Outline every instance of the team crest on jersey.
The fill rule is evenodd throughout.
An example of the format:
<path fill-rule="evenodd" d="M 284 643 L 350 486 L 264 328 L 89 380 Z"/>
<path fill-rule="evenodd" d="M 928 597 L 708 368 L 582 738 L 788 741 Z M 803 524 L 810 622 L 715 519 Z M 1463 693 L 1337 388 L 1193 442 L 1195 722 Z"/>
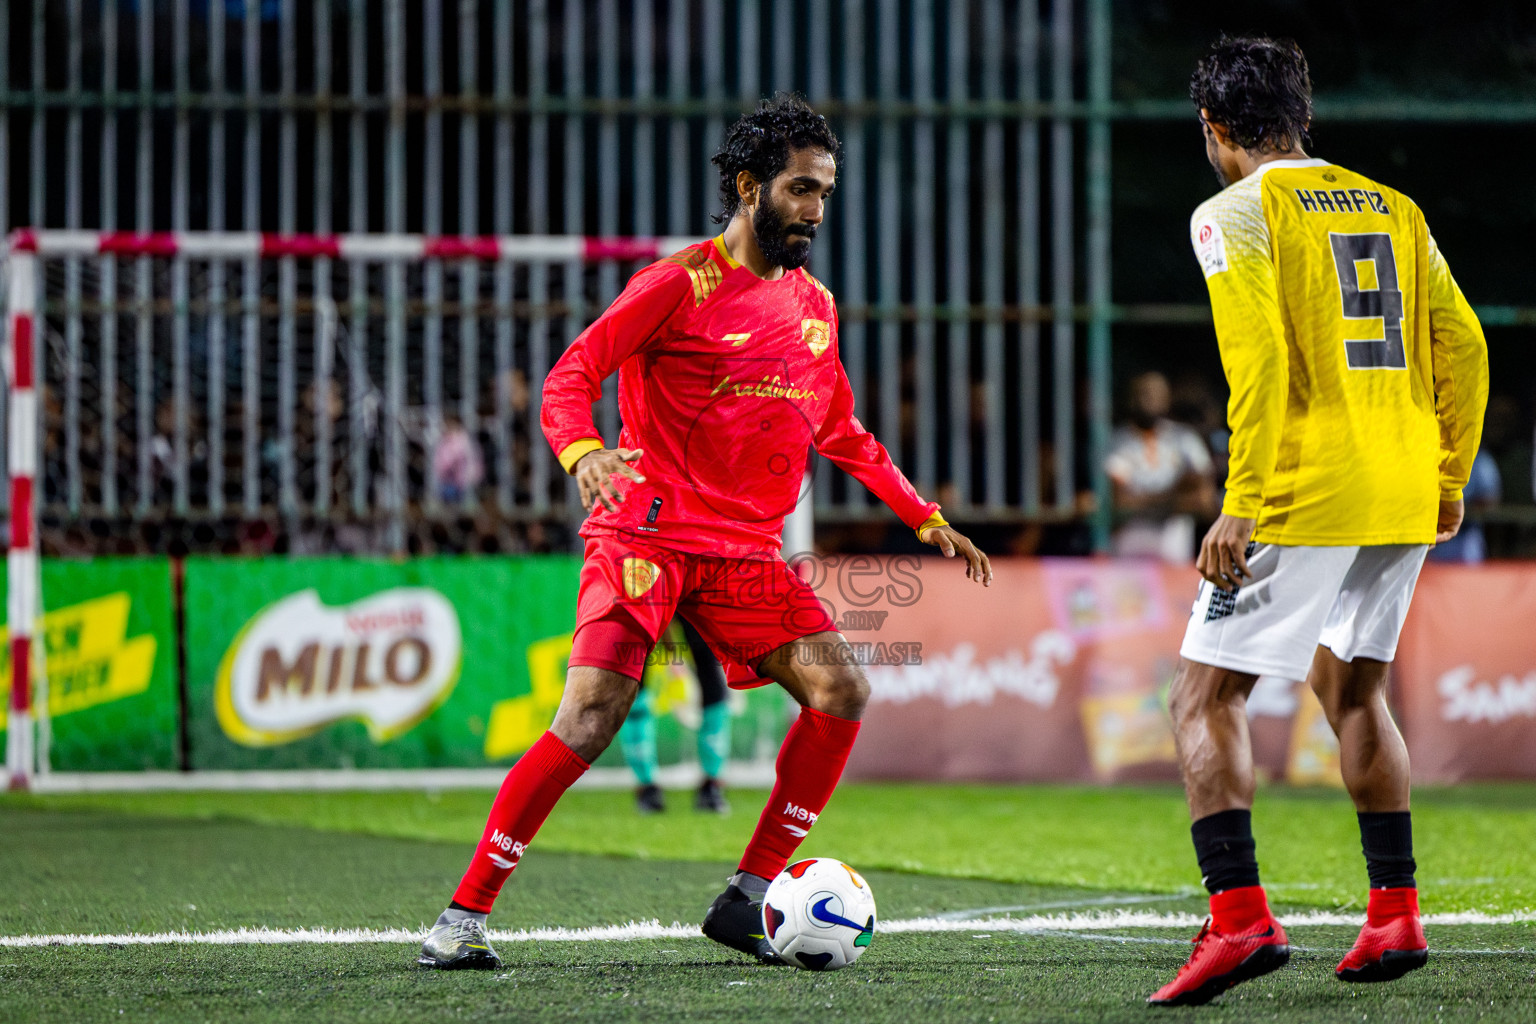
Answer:
<path fill-rule="evenodd" d="M 825 321 L 814 319 L 803 319 L 802 324 L 803 340 L 810 349 L 814 358 L 820 358 L 830 345 L 830 325 Z"/>
<path fill-rule="evenodd" d="M 1194 244 L 1196 254 L 1206 278 L 1210 278 L 1214 274 L 1227 271 L 1228 264 L 1223 235 L 1219 224 L 1212 220 L 1205 220 L 1194 227 Z"/>
<path fill-rule="evenodd" d="M 649 591 L 659 579 L 661 569 L 652 562 L 641 558 L 627 557 L 622 562 L 624 590 L 631 599 L 637 599 Z"/>

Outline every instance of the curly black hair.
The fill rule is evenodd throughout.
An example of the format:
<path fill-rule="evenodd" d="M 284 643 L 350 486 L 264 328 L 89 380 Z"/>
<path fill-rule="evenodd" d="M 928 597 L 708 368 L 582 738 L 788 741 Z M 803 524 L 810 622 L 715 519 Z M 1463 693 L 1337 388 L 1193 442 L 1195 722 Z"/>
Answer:
<path fill-rule="evenodd" d="M 758 182 L 766 184 L 786 168 L 792 150 L 814 148 L 823 150 L 836 161 L 840 154 L 840 142 L 823 115 L 816 112 L 800 94 L 781 92 L 760 102 L 756 111 L 744 115 L 732 124 L 711 162 L 720 169 L 719 192 L 724 211 L 713 218 L 718 222 L 725 222 L 735 215 L 740 204 L 736 183 L 739 172 L 748 170 Z"/>
<path fill-rule="evenodd" d="M 1190 80 L 1189 93 L 1197 109 L 1207 109 L 1209 122 L 1225 126 L 1233 142 L 1247 150 L 1290 152 L 1300 144 L 1311 145 L 1308 129 L 1312 118 L 1312 92 L 1307 61 L 1299 46 L 1291 38 L 1229 37 L 1223 35 L 1200 60 Z"/>

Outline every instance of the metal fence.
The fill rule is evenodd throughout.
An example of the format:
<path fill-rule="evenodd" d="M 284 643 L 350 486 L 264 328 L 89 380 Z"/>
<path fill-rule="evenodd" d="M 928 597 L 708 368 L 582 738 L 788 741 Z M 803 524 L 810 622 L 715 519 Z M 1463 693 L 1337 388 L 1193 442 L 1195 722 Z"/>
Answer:
<path fill-rule="evenodd" d="M 37 279 L 24 308 L 10 310 L 33 325 L 41 433 L 14 422 L 18 438 L 40 438 L 38 491 L 45 522 L 58 530 L 54 545 L 78 554 L 92 549 L 92 533 L 125 554 L 142 545 L 143 535 L 122 527 L 126 519 L 159 530 L 171 519 L 199 530 L 206 544 L 234 551 L 277 538 L 271 533 L 248 536 L 250 523 L 275 523 L 290 551 L 501 550 L 525 546 L 529 528 L 575 514 L 569 481 L 537 434 L 541 380 L 567 338 L 586 322 L 594 269 L 610 261 L 634 267 L 683 246 L 689 239 L 607 240 L 543 236 L 440 238 L 410 235 L 277 236 L 248 233 L 133 234 L 26 230 L 13 235 L 7 271 Z M 609 434 L 618 429 L 611 389 L 599 416 Z M 447 269 L 445 288 L 426 300 L 430 275 Z"/>
<path fill-rule="evenodd" d="M 845 144 L 839 185 L 811 268 L 838 296 L 844 355 L 860 413 L 918 484 L 960 519 L 1073 519 L 1088 489 L 1105 498 L 1099 464 L 1109 422 L 1109 0 L 831 0 L 825 3 L 694 0 L 354 0 L 36 0 L 11 0 L 0 29 L 31 37 L 0 39 L 7 102 L 0 111 L 0 175 L 25 167 L 24 178 L 0 180 L 12 225 L 99 229 L 534 235 L 699 235 L 712 231 L 718 179 L 707 161 L 729 120 L 774 89 L 800 90 L 831 117 Z M 154 440 L 155 394 L 179 408 L 206 407 L 220 345 L 177 340 L 178 312 L 246 290 L 270 313 L 244 367 L 297 401 L 240 408 L 271 446 L 270 479 L 248 458 L 235 478 L 195 486 L 189 448 L 173 448 L 167 486 L 152 485 L 154 453 L 122 453 L 133 467 L 120 484 L 107 472 L 91 495 L 139 519 L 236 509 L 249 516 L 295 509 L 305 444 L 302 373 L 359 373 L 362 362 L 330 364 L 326 302 L 367 293 L 412 303 L 412 326 L 403 333 L 398 423 L 484 422 L 480 388 L 516 367 L 535 391 L 546 360 L 623 287 L 624 265 L 396 264 L 192 268 L 143 260 L 94 268 L 83 283 L 79 264 L 60 264 L 58 393 L 42 400 L 59 415 L 63 463 L 45 481 L 45 515 L 68 523 L 91 503 L 71 445 L 83 450 L 83 328 L 68 296 L 97 294 L 167 303 L 142 324 L 166 338 L 118 387 L 134 400 L 132 436 Z M 560 518 L 571 511 L 561 490 L 518 489 L 507 471 L 494 481 L 496 515 Z M 877 518 L 864 491 L 820 465 L 815 497 L 822 520 Z M 546 449 L 529 422 L 503 421 L 523 436 L 488 439 L 493 474 L 521 449 L 543 470 Z M 311 509 L 335 519 L 381 500 L 355 473 L 345 491 Z M 213 421 L 186 421 L 207 451 L 223 443 Z M 441 520 L 446 512 L 423 501 L 420 514 Z M 611 406 L 599 425 L 616 430 Z"/>

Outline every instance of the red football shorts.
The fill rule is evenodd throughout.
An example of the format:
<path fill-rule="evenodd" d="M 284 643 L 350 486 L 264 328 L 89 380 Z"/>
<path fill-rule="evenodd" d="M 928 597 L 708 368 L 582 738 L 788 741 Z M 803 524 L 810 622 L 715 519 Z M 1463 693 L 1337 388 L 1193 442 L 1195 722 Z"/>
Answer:
<path fill-rule="evenodd" d="M 747 689 L 770 681 L 759 676 L 755 667 L 768 653 L 801 637 L 838 628 L 812 590 L 775 552 L 745 559 L 683 553 L 624 536 L 602 535 L 587 538 L 579 591 L 576 629 L 570 665 L 606 668 L 639 680 L 649 654 L 675 613 L 681 613 L 699 632 L 721 660 L 730 687 Z"/>

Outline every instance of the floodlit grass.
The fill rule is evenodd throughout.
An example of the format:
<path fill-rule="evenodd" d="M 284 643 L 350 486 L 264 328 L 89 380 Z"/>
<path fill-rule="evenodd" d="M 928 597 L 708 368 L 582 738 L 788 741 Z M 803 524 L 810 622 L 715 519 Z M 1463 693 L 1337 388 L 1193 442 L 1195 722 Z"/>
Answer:
<path fill-rule="evenodd" d="M 1177 892 L 1199 888 L 1182 795 L 1176 787 L 1013 787 L 867 784 L 841 787 L 807 843 L 805 852 L 839 857 L 860 866 L 960 877 L 1148 892 Z M 1536 876 L 1529 856 L 1536 829 L 1536 785 L 1509 784 L 1416 791 L 1415 842 L 1424 909 L 1503 911 L 1536 908 Z M 309 828 L 458 842 L 465 857 L 482 830 L 492 794 L 484 790 L 434 793 L 107 794 L 56 798 L 11 798 L 0 807 L 108 808 L 129 813 L 301 825 Z M 693 814 L 680 794 L 664 816 L 634 815 L 628 792 L 575 791 L 566 796 L 534 843 L 535 852 L 558 851 L 735 864 L 766 793 L 733 791 L 734 815 L 724 820 Z M 1255 810 L 1255 830 L 1265 883 L 1290 902 L 1328 907 L 1357 905 L 1363 898 L 1366 881 L 1353 808 L 1342 791 L 1262 789 Z"/>
<path fill-rule="evenodd" d="M 606 1021 L 1147 1021 L 1143 998 L 1171 975 L 1187 954 L 1190 930 L 1161 928 L 1073 934 L 990 932 L 882 934 L 857 966 L 830 976 L 760 967 L 701 938 L 613 942 L 504 942 L 502 972 L 442 974 L 415 969 L 411 942 L 344 945 L 157 945 L 0 947 L 0 1021 L 151 1020 L 436 1020 L 446 1018 Z M 486 791 L 437 794 L 186 794 L 0 798 L 0 852 L 9 898 L 0 904 L 0 935 L 119 934 L 248 927 L 419 928 L 430 922 L 453 890 L 490 798 Z M 866 870 L 885 921 L 939 914 L 1057 913 L 1130 905 L 1146 911 L 1201 912 L 1180 795 L 1171 788 L 857 786 L 840 791 L 805 850 L 842 857 Z M 635 816 L 627 793 L 577 792 L 569 795 L 516 874 L 491 923 L 497 928 L 581 927 L 650 919 L 696 923 L 733 866 L 764 794 L 737 791 L 735 815 L 722 821 L 678 809 L 653 819 Z M 1331 971 L 1354 929 L 1303 925 L 1290 929 L 1297 950 L 1289 968 L 1235 989 L 1211 1008 L 1156 1013 L 1158 1019 L 1306 1022 L 1536 1020 L 1536 925 L 1431 926 L 1431 966 L 1389 986 L 1344 986 Z M 1420 793 L 1415 814 L 1426 910 L 1515 910 L 1532 906 L 1528 851 L 1536 786 L 1500 786 Z M 1270 789 L 1262 794 L 1256 824 L 1267 878 L 1283 912 L 1358 901 L 1365 885 L 1352 815 L 1341 794 Z"/>

